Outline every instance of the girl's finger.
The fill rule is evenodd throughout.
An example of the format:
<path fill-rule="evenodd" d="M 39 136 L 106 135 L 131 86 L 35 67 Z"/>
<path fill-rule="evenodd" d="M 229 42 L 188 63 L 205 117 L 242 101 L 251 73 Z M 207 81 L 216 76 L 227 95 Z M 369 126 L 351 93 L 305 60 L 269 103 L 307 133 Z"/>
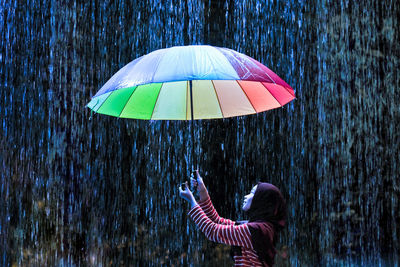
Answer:
<path fill-rule="evenodd" d="M 185 185 L 185 190 L 183 191 L 188 191 L 189 189 L 188 181 L 185 182 L 186 187 Z"/>

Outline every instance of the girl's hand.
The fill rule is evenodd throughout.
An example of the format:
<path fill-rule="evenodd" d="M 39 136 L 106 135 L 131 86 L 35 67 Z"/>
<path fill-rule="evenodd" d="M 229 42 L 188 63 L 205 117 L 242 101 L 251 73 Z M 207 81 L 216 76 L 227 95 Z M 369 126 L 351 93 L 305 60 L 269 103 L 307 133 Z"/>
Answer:
<path fill-rule="evenodd" d="M 195 171 L 196 178 L 195 180 L 192 176 L 191 179 L 192 188 L 193 187 L 197 187 L 197 191 L 199 194 L 200 202 L 202 202 L 208 199 L 209 197 L 208 192 L 204 184 L 203 180 L 200 175 L 198 170 Z"/>
<path fill-rule="evenodd" d="M 190 203 L 192 208 L 197 205 L 197 203 L 192 193 L 189 188 L 188 183 L 187 181 L 185 184 L 185 189 L 183 189 L 181 185 L 179 188 L 179 193 L 180 197 L 184 199 Z"/>
<path fill-rule="evenodd" d="M 194 170 L 195 178 L 192 172 L 191 179 L 191 187 L 194 188 L 196 187 L 198 193 L 205 192 L 206 192 L 206 188 L 203 181 L 202 177 L 200 175 L 198 170 Z"/>

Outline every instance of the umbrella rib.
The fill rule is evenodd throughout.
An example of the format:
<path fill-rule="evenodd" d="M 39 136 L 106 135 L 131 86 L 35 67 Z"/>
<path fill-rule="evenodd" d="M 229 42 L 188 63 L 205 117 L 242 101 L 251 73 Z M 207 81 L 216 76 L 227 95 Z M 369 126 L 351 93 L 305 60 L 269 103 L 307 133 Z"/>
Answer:
<path fill-rule="evenodd" d="M 267 72 L 264 73 L 272 80 L 275 85 L 276 83 L 272 78 Z"/>
<path fill-rule="evenodd" d="M 95 112 L 95 113 L 99 113 L 97 112 L 108 99 L 110 96 L 114 91 L 111 91 L 111 92 L 106 98 L 100 105 Z M 96 103 L 96 105 L 94 106 L 96 106 L 100 103 Z"/>
<path fill-rule="evenodd" d="M 165 83 L 162 83 L 162 84 L 159 91 L 158 92 L 156 100 L 154 103 L 153 110 L 152 108 L 152 113 L 150 117 L 150 119 L 152 119 L 156 105 L 161 91 L 163 86 L 164 86 Z"/>
<path fill-rule="evenodd" d="M 124 105 L 124 106 L 118 116 L 120 118 L 121 115 L 125 108 L 127 104 L 130 100 L 133 94 L 136 90 L 138 86 L 135 86 L 135 88 L 132 92 L 128 99 Z"/>
<path fill-rule="evenodd" d="M 282 86 L 282 87 L 292 95 L 294 96 L 292 92 L 291 92 L 284 86 L 280 84 L 277 84 L 267 72 L 264 73 L 272 80 L 274 84 Z"/>
<path fill-rule="evenodd" d="M 268 73 L 260 68 L 258 64 L 265 66 L 266 65 L 264 65 L 260 62 L 251 57 L 246 55 L 249 59 L 255 63 L 258 69 L 259 69 L 267 75 L 275 85 L 276 83 Z"/>
<path fill-rule="evenodd" d="M 264 73 L 272 80 L 274 84 L 277 84 L 267 72 Z M 292 95 L 293 95 L 286 87 L 280 84 L 279 85 L 281 86 Z"/>
<path fill-rule="evenodd" d="M 292 94 L 292 92 L 288 90 L 288 88 L 282 85 L 281 85 L 284 89 L 290 93 L 294 98 L 296 98 L 294 94 L 293 92 Z M 291 89 L 294 91 L 292 87 Z"/>
<path fill-rule="evenodd" d="M 188 91 L 189 81 L 186 81 L 186 113 L 185 120 L 188 120 L 188 100 L 189 102 L 188 97 Z"/>
<path fill-rule="evenodd" d="M 281 86 L 292 95 L 295 97 L 295 95 L 293 95 L 293 93 L 289 91 L 286 87 L 280 84 L 277 84 L 267 72 L 262 70 L 261 68 L 261 72 L 262 71 L 270 78 L 273 83 Z M 259 62 L 253 58 L 252 58 L 248 56 L 247 56 L 249 59 L 259 63 L 262 65 L 264 65 L 260 62 Z M 279 75 L 278 77 L 280 78 Z"/>
<path fill-rule="evenodd" d="M 246 93 L 246 92 L 240 84 L 238 80 L 236 80 L 236 81 L 241 89 L 242 91 L 245 95 L 251 105 L 255 112 L 256 113 L 258 113 L 256 109 L 251 101 L 249 97 Z"/>
<path fill-rule="evenodd" d="M 280 84 L 277 84 L 274 80 L 266 71 L 263 72 L 270 78 L 273 83 L 281 86 L 292 95 L 295 97 L 295 95 L 293 95 L 293 93 L 289 91 L 286 87 Z M 248 57 L 252 60 L 256 60 L 252 58 L 250 57 Z M 260 64 L 262 64 L 261 61 Z"/>
<path fill-rule="evenodd" d="M 274 84 L 278 85 L 282 87 L 290 94 L 294 96 L 292 92 L 291 92 L 284 86 L 280 84 L 278 84 L 267 74 L 269 73 L 266 73 L 270 79 L 274 82 Z"/>
<path fill-rule="evenodd" d="M 190 98 L 191 114 L 191 122 L 193 122 L 194 118 L 194 113 L 193 98 L 193 81 L 191 80 L 189 80 L 190 92 Z M 193 126 L 193 123 L 192 124 Z"/>
<path fill-rule="evenodd" d="M 91 110 L 93 111 L 100 102 L 97 98 L 97 102 L 96 103 Z M 104 102 L 104 100 L 102 104 L 101 102 L 101 106 L 100 104 L 99 108 L 97 108 L 97 110 L 93 112 L 98 113 L 96 111 L 99 109 Z M 106 101 L 108 97 L 109 96 L 107 96 Z"/>
<path fill-rule="evenodd" d="M 218 94 L 216 90 L 215 84 L 214 83 L 212 79 L 211 82 L 213 86 L 214 90 L 219 106 L 221 113 L 223 118 L 225 118 L 224 112 L 221 106 L 221 105 Z"/>
<path fill-rule="evenodd" d="M 159 67 L 162 60 L 165 56 L 166 53 L 164 53 L 158 57 L 158 59 L 157 66 L 156 66 L 152 76 L 152 82 L 154 82 L 154 78 L 157 72 Z"/>

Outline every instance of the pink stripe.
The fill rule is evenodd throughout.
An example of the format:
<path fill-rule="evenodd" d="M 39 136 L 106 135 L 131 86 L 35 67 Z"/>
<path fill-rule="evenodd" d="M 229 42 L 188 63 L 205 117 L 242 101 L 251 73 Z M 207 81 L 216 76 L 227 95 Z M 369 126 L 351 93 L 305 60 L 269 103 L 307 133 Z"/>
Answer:
<path fill-rule="evenodd" d="M 227 230 L 228 230 L 230 235 L 231 241 L 232 242 L 235 244 L 237 244 L 239 241 L 237 237 L 237 233 L 235 231 L 234 232 L 232 228 L 228 228 Z"/>
<path fill-rule="evenodd" d="M 210 207 L 211 201 L 209 198 L 203 202 L 201 202 L 198 204 L 202 207 Z"/>
<path fill-rule="evenodd" d="M 202 232 L 204 232 L 205 229 L 207 225 L 206 220 L 204 220 L 204 216 L 201 216 L 202 219 L 199 223 L 199 227 Z"/>
<path fill-rule="evenodd" d="M 294 97 L 295 95 L 293 88 L 289 85 L 275 73 L 267 67 L 255 59 L 248 56 L 229 49 L 223 48 L 217 48 L 228 60 L 237 73 L 240 78 L 240 80 L 265 82 L 274 84 L 278 84 L 282 86 Z"/>
<path fill-rule="evenodd" d="M 237 245 L 238 244 L 241 244 L 242 242 L 241 236 L 240 232 L 240 228 L 238 228 L 239 231 L 233 231 L 234 236 L 236 240 Z"/>
<path fill-rule="evenodd" d="M 250 248 L 249 244 L 249 240 L 247 235 L 245 227 L 243 227 L 243 233 L 244 231 L 243 236 L 244 242 L 246 247 L 249 248 Z"/>
<path fill-rule="evenodd" d="M 218 214 L 214 208 L 211 213 L 211 215 L 214 220 L 218 219 L 219 215 L 218 217 Z"/>
<path fill-rule="evenodd" d="M 213 209 L 209 206 L 205 206 L 203 209 L 203 211 L 207 214 L 208 213 Z"/>
<path fill-rule="evenodd" d="M 281 86 L 276 84 L 266 83 L 263 82 L 262 84 L 264 85 L 271 94 L 282 106 L 294 99 L 294 96 Z"/>
<path fill-rule="evenodd" d="M 267 67 L 256 60 L 252 58 L 250 58 L 260 69 L 268 75 L 274 84 L 275 83 L 281 85 L 286 88 L 292 91 L 294 97 L 294 91 L 290 85 L 289 85 L 282 79 L 276 74 Z"/>
<path fill-rule="evenodd" d="M 192 216 L 195 211 L 197 210 L 197 206 L 196 206 L 192 208 L 188 213 L 189 216 Z"/>
<path fill-rule="evenodd" d="M 206 236 L 210 236 L 211 234 L 212 226 L 211 228 L 212 224 L 208 224 L 206 228 L 205 227 L 205 232 Z"/>
<path fill-rule="evenodd" d="M 197 225 L 200 221 L 201 217 L 201 210 L 200 208 L 196 210 L 192 216 L 193 216 L 193 219 Z"/>
<path fill-rule="evenodd" d="M 244 230 L 242 226 L 239 226 L 238 228 L 240 235 L 240 237 L 241 245 L 247 247 L 246 240 L 244 233 Z"/>
<path fill-rule="evenodd" d="M 247 225 L 244 227 L 245 233 L 246 231 L 245 236 L 247 244 L 247 247 L 251 249 L 253 248 L 250 237 L 251 235 L 251 234 L 247 226 Z"/>
<path fill-rule="evenodd" d="M 256 253 L 250 250 L 246 252 L 248 253 L 247 254 L 253 257 L 256 257 L 258 260 L 257 256 L 258 257 Z"/>
<path fill-rule="evenodd" d="M 246 55 L 235 52 L 229 49 L 223 48 L 217 48 L 221 51 L 231 64 L 232 67 L 234 68 L 241 80 L 258 81 L 273 82 L 266 72 L 259 65 L 259 64 L 263 65 L 257 61 Z"/>
<path fill-rule="evenodd" d="M 222 230 L 220 225 L 217 225 L 216 230 L 215 228 L 213 232 L 214 240 L 219 242 L 219 237 L 220 233 L 222 236 L 223 228 Z"/>
<path fill-rule="evenodd" d="M 226 228 L 227 237 L 231 242 L 235 242 L 235 238 L 234 234 L 235 234 L 232 230 L 231 232 L 231 228 L 226 227 L 225 230 Z"/>

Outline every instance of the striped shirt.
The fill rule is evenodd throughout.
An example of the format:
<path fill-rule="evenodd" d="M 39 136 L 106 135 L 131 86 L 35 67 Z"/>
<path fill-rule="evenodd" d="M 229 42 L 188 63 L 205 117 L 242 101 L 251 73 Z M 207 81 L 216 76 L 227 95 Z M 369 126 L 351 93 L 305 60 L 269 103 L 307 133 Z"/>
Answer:
<path fill-rule="evenodd" d="M 201 202 L 190 210 L 188 214 L 193 220 L 201 231 L 204 233 L 207 238 L 212 241 L 229 245 L 242 247 L 241 248 L 242 255 L 238 256 L 234 256 L 234 266 L 263 266 L 256 253 L 251 242 L 251 235 L 247 224 L 235 225 L 234 221 L 220 217 L 212 204 L 212 203 L 209 197 L 206 201 Z"/>

